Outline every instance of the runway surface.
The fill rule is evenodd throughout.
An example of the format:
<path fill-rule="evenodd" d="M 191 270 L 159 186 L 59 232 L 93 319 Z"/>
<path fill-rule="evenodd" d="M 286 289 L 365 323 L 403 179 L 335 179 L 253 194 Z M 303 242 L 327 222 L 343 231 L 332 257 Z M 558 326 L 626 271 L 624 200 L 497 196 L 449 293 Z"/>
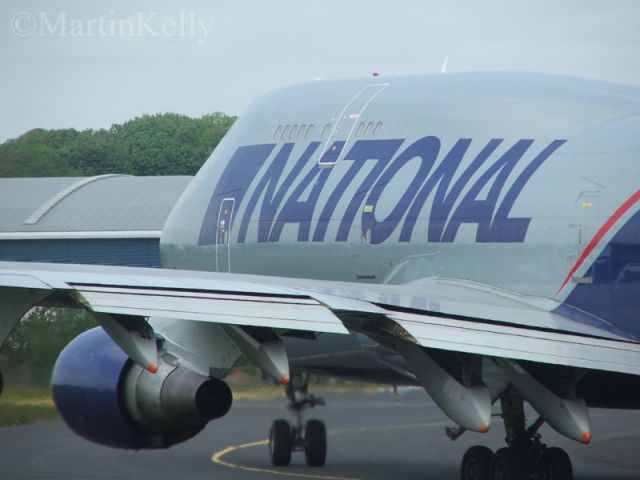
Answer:
<path fill-rule="evenodd" d="M 281 417 L 288 418 L 284 399 L 265 401 L 238 401 L 227 416 L 209 425 L 198 437 L 168 450 L 132 452 L 98 447 L 75 436 L 60 421 L 46 422 L 29 426 L 0 428 L 0 479 L 79 479 L 137 479 L 277 479 L 386 479 L 457 480 L 459 463 L 465 450 L 473 444 L 484 444 L 494 449 L 501 448 L 504 431 L 497 419 L 488 435 L 466 434 L 454 443 L 444 436 L 445 418 L 422 391 L 409 391 L 399 396 L 386 392 L 367 394 L 357 393 L 325 395 L 327 406 L 315 409 L 312 416 L 323 419 L 329 430 L 329 448 L 327 465 L 322 468 L 305 467 L 303 453 L 294 454 L 291 467 L 275 468 L 270 465 L 266 440 L 272 419 Z M 540 431 L 546 444 L 564 447 L 573 459 L 576 480 L 636 480 L 640 478 L 640 413 L 592 410 L 594 439 L 588 447 L 565 439 L 545 427 Z"/>

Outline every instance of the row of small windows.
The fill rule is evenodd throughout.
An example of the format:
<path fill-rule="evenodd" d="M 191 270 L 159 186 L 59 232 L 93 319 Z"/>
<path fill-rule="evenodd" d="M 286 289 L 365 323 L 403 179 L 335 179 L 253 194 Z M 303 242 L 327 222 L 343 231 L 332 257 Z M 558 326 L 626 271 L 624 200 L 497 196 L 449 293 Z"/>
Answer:
<path fill-rule="evenodd" d="M 363 137 L 373 136 L 377 136 L 382 128 L 382 122 L 378 121 L 377 123 L 371 121 L 369 122 L 360 122 L 358 126 L 355 135 L 357 137 L 365 136 Z"/>
<path fill-rule="evenodd" d="M 281 126 L 283 125 L 278 126 L 274 134 L 274 139 L 305 139 L 309 137 L 313 131 L 314 127 L 313 124 L 306 125 L 305 123 L 300 125 L 296 124 L 292 126 L 290 125 Z"/>
<path fill-rule="evenodd" d="M 279 125 L 276 129 L 273 137 L 275 140 L 280 139 L 307 139 L 312 133 L 314 128 L 314 124 L 296 124 L 292 125 Z M 379 133 L 383 125 L 381 121 L 375 122 L 372 121 L 368 122 L 360 122 L 355 132 L 355 137 L 362 137 L 377 136 Z M 331 131 L 332 125 L 331 123 L 325 125 L 320 136 L 323 139 L 327 138 Z"/>

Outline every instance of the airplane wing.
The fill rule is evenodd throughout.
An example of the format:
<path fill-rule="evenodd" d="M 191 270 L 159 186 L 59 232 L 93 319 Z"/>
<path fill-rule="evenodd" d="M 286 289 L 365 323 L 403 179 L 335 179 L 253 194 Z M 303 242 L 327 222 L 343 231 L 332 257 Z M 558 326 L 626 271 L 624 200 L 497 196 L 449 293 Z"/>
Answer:
<path fill-rule="evenodd" d="M 126 332 L 137 329 L 135 322 L 127 323 L 127 319 L 160 317 L 275 329 L 279 331 L 296 331 L 337 333 L 362 332 L 392 341 L 400 339 L 425 347 L 497 357 L 640 375 L 640 345 L 617 333 L 611 326 L 596 318 L 577 311 L 567 312 L 567 307 L 551 300 L 525 296 L 472 282 L 449 279 L 430 279 L 402 285 L 380 285 L 248 275 L 146 268 L 0 262 L 0 297 L 1 301 L 0 340 L 4 340 L 13 326 L 31 306 L 42 305 L 85 308 L 97 315 L 109 315 L 119 320 Z M 125 345 L 123 349 L 136 361 L 136 348 Z M 104 328 L 118 341 L 118 329 Z"/>

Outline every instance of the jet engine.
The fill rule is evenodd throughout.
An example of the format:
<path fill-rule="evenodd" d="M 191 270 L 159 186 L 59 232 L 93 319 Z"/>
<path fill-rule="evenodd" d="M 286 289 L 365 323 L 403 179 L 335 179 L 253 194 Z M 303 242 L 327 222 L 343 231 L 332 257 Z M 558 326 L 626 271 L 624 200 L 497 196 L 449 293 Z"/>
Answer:
<path fill-rule="evenodd" d="M 72 431 L 84 438 L 99 444 L 117 448 L 138 449 L 166 448 L 190 438 L 200 432 L 210 420 L 221 417 L 227 413 L 232 403 L 231 391 L 225 383 L 215 378 L 205 377 L 178 365 L 167 356 L 158 363 L 158 371 L 154 374 L 133 363 L 101 328 L 95 328 L 80 335 L 67 345 L 58 358 L 52 376 L 52 393 L 54 402 L 61 416 Z"/>

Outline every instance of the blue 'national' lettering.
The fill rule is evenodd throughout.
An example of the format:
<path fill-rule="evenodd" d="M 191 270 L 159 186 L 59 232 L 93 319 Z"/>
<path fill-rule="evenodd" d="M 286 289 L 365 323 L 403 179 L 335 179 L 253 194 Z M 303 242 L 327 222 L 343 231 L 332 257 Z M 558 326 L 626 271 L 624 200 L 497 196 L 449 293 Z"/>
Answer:
<path fill-rule="evenodd" d="M 357 140 L 334 168 L 321 168 L 315 155 L 321 142 L 310 142 L 298 159 L 289 163 L 295 143 L 284 143 L 267 163 L 277 144 L 264 144 L 239 147 L 226 165 L 215 187 L 200 233 L 200 244 L 214 244 L 217 240 L 217 219 L 223 201 L 234 201 L 237 212 L 225 227 L 234 235 L 233 223 L 239 223 L 236 241 L 245 244 L 251 231 L 258 242 L 278 242 L 286 225 L 297 225 L 297 241 L 325 242 L 330 225 L 335 224 L 335 242 L 347 242 L 354 231 L 356 216 L 360 212 L 360 238 L 374 244 L 385 243 L 399 228 L 398 241 L 410 242 L 428 199 L 433 198 L 427 218 L 427 242 L 454 242 L 461 224 L 476 224 L 476 242 L 523 242 L 531 219 L 509 217 L 513 205 L 534 173 L 567 140 L 555 140 L 544 148 L 509 185 L 514 169 L 534 143 L 532 139 L 520 139 L 491 164 L 490 158 L 505 140 L 492 138 L 461 172 L 460 166 L 472 142 L 469 138 L 459 139 L 437 164 L 437 160 L 441 155 L 441 142 L 436 136 L 426 136 L 415 141 L 399 152 L 403 139 Z M 417 172 L 407 183 L 403 191 L 395 192 L 394 206 L 384 206 L 389 213 L 382 219 L 376 216 L 378 203 L 393 180 L 406 165 L 419 159 Z M 345 146 L 345 141 L 336 141 L 329 150 L 331 155 L 338 155 Z M 334 171 L 340 171 L 341 178 L 329 181 Z M 364 177 L 358 186 L 353 182 L 360 172 Z M 350 198 L 345 198 L 346 193 L 355 189 Z M 326 187 L 334 189 L 322 195 Z M 321 197 L 325 198 L 324 204 L 318 204 Z M 286 165 L 292 165 L 285 176 Z M 481 199 L 481 192 L 489 192 Z M 468 184 L 476 176 L 475 183 Z"/>

